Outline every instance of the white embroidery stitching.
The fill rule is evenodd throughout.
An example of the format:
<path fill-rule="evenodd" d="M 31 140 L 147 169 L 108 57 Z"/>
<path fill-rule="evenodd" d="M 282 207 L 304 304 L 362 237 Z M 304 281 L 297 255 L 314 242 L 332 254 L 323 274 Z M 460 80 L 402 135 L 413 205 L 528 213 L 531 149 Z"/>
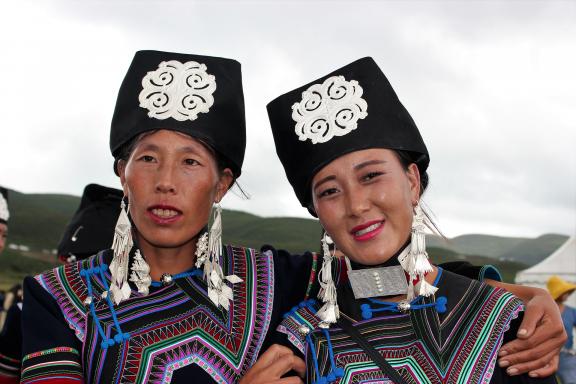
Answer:
<path fill-rule="evenodd" d="M 3 221 L 8 221 L 8 220 L 10 216 L 7 202 L 3 195 L 0 192 L 0 219 L 5 220 Z"/>
<path fill-rule="evenodd" d="M 199 113 L 207 113 L 214 102 L 213 93 L 216 88 L 215 77 L 206 72 L 206 65 L 192 61 L 183 64 L 174 60 L 160 63 L 157 70 L 148 72 L 142 80 L 143 89 L 139 95 L 140 107 L 148 109 L 148 117 L 164 120 L 171 117 L 179 121 L 195 120 Z"/>
<path fill-rule="evenodd" d="M 362 98 L 363 90 L 356 80 L 346 81 L 343 76 L 334 76 L 327 79 L 321 84 L 314 84 L 302 93 L 302 100 L 292 106 L 292 117 L 296 124 L 295 131 L 301 141 L 311 140 L 313 144 L 327 142 L 335 136 L 343 136 L 356 129 L 358 120 L 367 117 L 367 102 Z"/>

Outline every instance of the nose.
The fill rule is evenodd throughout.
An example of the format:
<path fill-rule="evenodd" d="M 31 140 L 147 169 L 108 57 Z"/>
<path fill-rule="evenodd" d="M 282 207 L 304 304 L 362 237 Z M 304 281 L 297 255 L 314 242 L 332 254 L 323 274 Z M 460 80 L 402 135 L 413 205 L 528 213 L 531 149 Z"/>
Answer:
<path fill-rule="evenodd" d="M 156 192 L 163 193 L 172 193 L 172 194 L 176 192 L 175 173 L 176 172 L 175 168 L 172 164 L 168 163 L 164 163 L 157 169 L 156 182 L 155 188 Z"/>
<path fill-rule="evenodd" d="M 349 216 L 358 217 L 370 209 L 370 201 L 367 194 L 361 188 L 348 187 L 346 193 L 345 202 L 346 206 L 346 210 Z"/>

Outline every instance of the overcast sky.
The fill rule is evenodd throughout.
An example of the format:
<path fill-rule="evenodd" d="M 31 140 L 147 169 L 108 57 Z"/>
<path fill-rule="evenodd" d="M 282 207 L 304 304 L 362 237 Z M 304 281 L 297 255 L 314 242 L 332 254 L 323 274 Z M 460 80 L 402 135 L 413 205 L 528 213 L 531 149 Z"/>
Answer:
<path fill-rule="evenodd" d="M 92 182 L 119 187 L 108 145 L 109 128 L 118 88 L 136 49 L 155 49 L 235 58 L 242 63 L 247 114 L 248 141 L 241 185 L 252 197 L 247 201 L 230 194 L 223 201 L 224 208 L 243 210 L 264 216 L 309 216 L 297 201 L 276 156 L 265 109 L 266 103 L 279 95 L 315 79 L 358 58 L 372 55 L 390 80 L 400 98 L 418 125 L 431 153 L 431 187 L 424 197 L 445 234 L 481 233 L 532 237 L 545 233 L 576 234 L 576 10 L 576 1 L 285 1 L 121 1 L 16 1 L 0 2 L 0 146 L 0 184 L 24 192 L 50 192 L 80 195 L 84 186 Z"/>

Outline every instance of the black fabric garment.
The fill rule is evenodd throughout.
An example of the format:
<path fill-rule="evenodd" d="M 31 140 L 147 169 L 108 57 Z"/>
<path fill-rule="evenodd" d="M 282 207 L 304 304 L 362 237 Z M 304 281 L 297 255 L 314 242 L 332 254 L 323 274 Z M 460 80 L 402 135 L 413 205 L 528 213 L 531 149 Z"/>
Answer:
<path fill-rule="evenodd" d="M 62 303 L 58 303 L 54 296 L 45 289 L 46 284 L 52 281 L 46 273 L 39 280 L 30 277 L 25 280 L 25 309 L 23 314 L 24 342 L 24 356 L 65 346 L 65 351 L 48 355 L 41 361 L 33 362 L 25 357 L 24 368 L 40 364 L 48 364 L 48 368 L 38 372 L 40 376 L 51 377 L 50 365 L 55 364 L 55 359 L 78 361 L 78 366 L 76 370 L 69 367 L 55 366 L 71 378 L 83 378 L 87 383 L 92 381 L 90 377 L 85 377 L 83 369 L 89 369 L 92 373 L 97 370 L 92 364 L 100 364 L 98 360 L 86 361 L 88 356 L 99 356 L 99 338 L 97 343 L 83 344 L 75 333 L 83 330 L 73 329 L 65 317 L 71 315 L 63 310 Z M 271 251 L 275 269 L 270 273 L 273 280 L 273 292 L 270 297 L 263 297 L 259 302 L 263 311 L 267 308 L 271 313 L 268 329 L 273 331 L 281 320 L 283 314 L 304 297 L 307 286 L 301 282 L 308 281 L 312 259 L 310 254 L 296 256 L 283 252 L 278 252 L 270 247 L 263 247 L 263 252 Z M 206 308 L 212 308 L 212 316 L 220 317 L 219 313 L 224 310 L 216 310 L 198 288 L 206 285 L 200 275 L 179 280 L 173 287 L 170 294 L 165 293 L 167 298 L 174 297 L 182 298 L 189 293 L 182 293 L 179 287 L 186 285 L 185 292 L 197 292 L 190 299 Z M 205 369 L 200 367 L 201 361 L 183 366 L 171 372 L 171 382 L 213 383 L 215 379 Z M 108 348 L 105 359 L 105 363 L 100 373 L 102 382 L 106 382 L 116 375 L 112 370 L 116 366 L 128 366 L 126 362 L 122 365 L 116 365 L 122 360 L 130 357 L 118 355 L 119 347 L 115 345 Z M 144 324 L 170 321 L 179 316 L 188 307 L 183 303 L 157 314 L 145 315 Z M 127 314 L 137 313 L 147 308 L 143 300 L 143 305 L 123 314 L 121 303 L 117 311 L 122 325 L 128 327 L 132 324 L 126 318 Z M 93 315 L 88 315 L 84 340 L 91 340 L 97 336 Z M 268 332 L 264 338 L 259 352 L 263 353 L 274 341 L 274 332 Z M 152 288 L 149 297 L 166 292 L 165 288 Z M 104 307 L 98 307 L 98 312 L 102 319 L 109 311 Z M 175 348 L 173 356 L 188 353 L 185 349 Z M 71 266 L 65 266 L 57 269 L 62 277 L 65 271 L 70 271 Z M 108 252 L 104 261 L 109 263 L 112 255 Z M 149 379 L 154 380 L 159 378 L 153 371 Z M 80 263 L 87 266 L 91 258 Z M 270 306 L 266 307 L 266 299 L 269 300 Z M 132 332 L 130 327 L 122 330 Z M 95 353 L 90 354 L 90 349 L 95 349 Z M 81 280 L 71 280 L 73 284 Z M 168 339 L 171 334 L 164 334 Z"/>
<path fill-rule="evenodd" d="M 436 297 L 444 296 L 448 297 L 446 314 L 438 314 L 440 319 L 450 316 L 457 319 L 464 313 L 460 306 L 459 315 L 450 315 L 456 305 L 462 301 L 473 300 L 474 295 L 466 298 L 470 290 L 470 280 L 462 276 L 453 275 L 445 270 L 442 275 L 447 277 L 449 281 L 440 284 Z M 342 278 L 341 283 L 337 286 L 338 300 L 341 316 L 346 316 L 354 321 L 362 320 L 361 304 L 371 303 L 365 299 L 359 300 L 355 299 L 351 288 L 347 282 L 342 283 Z M 555 383 L 554 377 L 542 378 L 532 378 L 526 374 L 515 376 L 507 375 L 505 369 L 501 368 L 496 363 L 490 383 Z M 475 267 L 467 263 L 450 263 L 449 267 L 465 275 L 480 277 L 484 275 L 486 267 Z M 502 344 L 515 339 L 518 328 L 522 320 L 522 311 L 519 316 L 509 324 L 509 329 L 502 333 Z M 285 331 L 277 332 L 277 342 L 290 348 L 298 355 L 302 357 L 302 351 L 287 338 Z M 306 319 L 307 324 L 313 324 L 308 312 L 304 309 L 293 308 L 293 311 L 304 311 L 297 316 L 301 319 Z M 341 339 L 341 330 L 333 336 L 332 343 L 344 343 Z M 391 312 L 380 312 L 373 315 L 376 322 L 379 317 Z M 494 291 L 492 287 L 484 286 L 484 295 Z M 316 346 L 316 351 L 327 346 L 324 342 Z M 334 272 L 334 276 L 341 276 L 338 266 Z M 366 330 L 375 329 L 371 322 L 370 325 L 366 325 Z M 342 362 L 342 358 L 339 354 L 335 361 Z M 298 338 L 299 330 L 291 336 Z M 417 324 L 424 320 L 412 320 Z M 307 349 L 307 357 L 312 352 Z M 287 323 L 283 322 L 284 327 L 289 327 Z M 450 326 L 449 322 L 445 323 L 445 327 Z M 426 310 L 435 312 L 435 308 Z M 482 320 L 478 320 L 477 324 L 482 324 Z M 481 302 L 476 302 L 476 307 L 481 304 Z M 321 333 L 317 330 L 316 336 Z M 317 309 L 322 305 L 317 304 Z M 404 342 L 410 342 L 410 338 Z M 308 343 L 302 339 L 301 342 Z M 324 358 L 322 361 L 327 364 Z"/>
<path fill-rule="evenodd" d="M 21 304 L 16 303 L 9 308 L 6 315 L 6 319 L 3 328 L 0 333 L 0 380 L 3 376 L 10 377 L 18 377 L 20 369 L 22 354 L 22 347 L 21 343 L 22 339 L 21 322 Z"/>

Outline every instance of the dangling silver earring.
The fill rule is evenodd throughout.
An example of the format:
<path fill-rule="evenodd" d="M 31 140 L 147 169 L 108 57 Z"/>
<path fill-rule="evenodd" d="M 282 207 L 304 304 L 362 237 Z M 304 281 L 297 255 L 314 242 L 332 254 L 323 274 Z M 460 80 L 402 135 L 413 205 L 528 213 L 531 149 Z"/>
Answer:
<path fill-rule="evenodd" d="M 410 249 L 408 253 L 403 254 L 398 258 L 403 268 L 409 276 L 407 300 L 409 301 L 419 295 L 428 297 L 434 294 L 438 289 L 427 282 L 425 278 L 426 274 L 433 271 L 432 265 L 430 264 L 426 250 L 425 238 L 426 218 L 422 209 L 418 202 L 414 208 L 414 213 L 412 225 Z M 415 280 L 419 282 L 414 286 Z"/>
<path fill-rule="evenodd" d="M 133 242 L 131 228 L 131 223 L 128 216 L 128 209 L 123 197 L 121 204 L 121 211 L 115 228 L 115 232 L 112 247 L 114 253 L 112 261 L 110 265 L 111 278 L 110 290 L 113 300 L 117 304 L 130 297 L 131 290 L 127 281 L 128 277 L 129 261 L 129 254 L 133 246 Z"/>
<path fill-rule="evenodd" d="M 150 286 L 152 281 L 150 274 L 150 268 L 142 256 L 140 250 L 136 250 L 131 268 L 132 271 L 130 277 L 130 281 L 134 282 L 137 288 L 139 293 L 143 294 L 144 296 L 148 295 Z"/>
<path fill-rule="evenodd" d="M 233 284 L 244 281 L 235 275 L 224 276 L 220 263 L 220 258 L 222 255 L 222 209 L 219 203 L 216 203 L 214 207 L 214 215 L 212 224 L 208 234 L 203 234 L 198 241 L 196 255 L 197 259 L 196 264 L 197 268 L 204 267 L 204 275 L 208 288 L 208 295 L 211 301 L 217 306 L 221 306 L 228 311 L 230 301 L 233 300 L 233 290 L 225 283 L 227 281 Z"/>
<path fill-rule="evenodd" d="M 339 308 L 337 302 L 337 294 L 335 284 L 332 275 L 332 262 L 335 252 L 330 253 L 329 244 L 333 242 L 329 235 L 325 232 L 321 240 L 323 255 L 323 263 L 318 278 L 321 287 L 318 294 L 318 297 L 324 304 L 317 313 L 318 317 L 328 326 L 331 324 L 336 323 L 339 316 Z"/>

